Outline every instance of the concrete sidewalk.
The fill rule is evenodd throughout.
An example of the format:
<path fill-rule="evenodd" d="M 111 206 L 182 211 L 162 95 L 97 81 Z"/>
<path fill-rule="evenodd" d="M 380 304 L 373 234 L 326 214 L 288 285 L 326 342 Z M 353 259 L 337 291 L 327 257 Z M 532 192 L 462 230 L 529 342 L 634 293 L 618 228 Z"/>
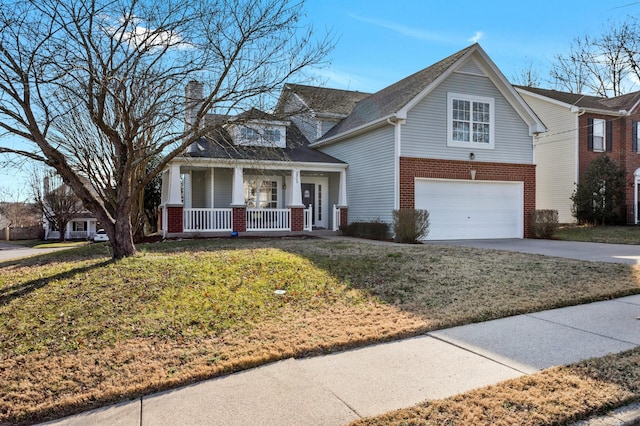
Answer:
<path fill-rule="evenodd" d="M 339 425 L 361 418 L 413 405 L 425 400 L 444 398 L 473 389 L 538 371 L 550 367 L 631 349 L 640 345 L 640 295 L 619 299 L 535 313 L 437 331 L 420 337 L 313 358 L 286 360 L 254 369 L 86 413 L 49 423 L 55 425 Z"/>

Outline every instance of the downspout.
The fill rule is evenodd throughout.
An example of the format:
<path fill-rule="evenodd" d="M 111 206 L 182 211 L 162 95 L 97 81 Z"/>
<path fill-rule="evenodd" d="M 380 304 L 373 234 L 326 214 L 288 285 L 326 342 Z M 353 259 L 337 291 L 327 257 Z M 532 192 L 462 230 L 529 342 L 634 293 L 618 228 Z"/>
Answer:
<path fill-rule="evenodd" d="M 394 210 L 400 209 L 400 166 L 401 144 L 401 126 L 406 120 L 396 117 L 394 122 L 389 118 L 386 120 L 388 124 L 394 126 Z"/>

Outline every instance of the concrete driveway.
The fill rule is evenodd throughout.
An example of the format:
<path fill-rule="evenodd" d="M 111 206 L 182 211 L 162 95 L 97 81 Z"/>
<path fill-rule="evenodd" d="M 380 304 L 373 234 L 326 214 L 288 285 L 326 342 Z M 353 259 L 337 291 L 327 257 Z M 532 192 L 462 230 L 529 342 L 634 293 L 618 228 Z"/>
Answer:
<path fill-rule="evenodd" d="M 0 242 L 0 262 L 10 261 L 42 254 L 63 250 L 70 248 L 71 247 L 53 248 L 32 248 L 24 247 L 14 244 Z"/>
<path fill-rule="evenodd" d="M 511 251 L 518 252 L 590 261 L 631 264 L 640 264 L 640 245 L 631 245 L 596 243 L 564 241 L 529 239 L 494 239 L 490 240 L 462 240 L 440 241 L 427 241 L 425 244 L 459 246 Z"/>

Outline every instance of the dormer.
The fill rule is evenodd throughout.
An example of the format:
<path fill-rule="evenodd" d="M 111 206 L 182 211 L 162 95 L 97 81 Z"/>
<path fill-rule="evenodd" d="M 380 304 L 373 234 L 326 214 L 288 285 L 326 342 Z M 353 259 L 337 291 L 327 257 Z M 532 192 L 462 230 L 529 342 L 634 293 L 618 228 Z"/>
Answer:
<path fill-rule="evenodd" d="M 254 120 L 237 124 L 233 123 L 226 126 L 228 131 L 232 138 L 234 144 L 238 146 L 249 146 L 286 148 L 286 130 L 288 123 L 273 121 Z"/>
<path fill-rule="evenodd" d="M 239 115 L 232 119 L 225 127 L 229 133 L 235 145 L 240 146 L 250 146 L 280 148 L 286 148 L 286 131 L 291 122 L 276 119 L 272 116 L 257 109 L 252 109 L 244 113 Z"/>

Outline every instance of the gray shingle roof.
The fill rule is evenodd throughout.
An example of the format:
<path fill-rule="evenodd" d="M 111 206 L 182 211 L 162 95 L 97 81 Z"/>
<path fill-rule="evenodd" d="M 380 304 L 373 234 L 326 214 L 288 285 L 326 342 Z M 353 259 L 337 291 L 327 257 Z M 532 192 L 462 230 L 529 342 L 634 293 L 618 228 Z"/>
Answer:
<path fill-rule="evenodd" d="M 640 100 L 640 91 L 610 98 L 570 93 L 555 90 L 524 86 L 514 86 L 529 92 L 550 98 L 571 105 L 581 108 L 602 110 L 617 113 L 622 110 L 631 111 Z"/>
<path fill-rule="evenodd" d="M 252 109 L 235 117 L 211 114 L 207 116 L 207 124 L 215 128 L 208 137 L 200 139 L 197 143 L 196 149 L 188 150 L 182 155 L 188 157 L 264 161 L 284 161 L 339 164 L 344 164 L 344 162 L 324 153 L 308 147 L 309 142 L 296 126 L 290 122 L 286 132 L 286 148 L 277 148 L 250 146 L 238 146 L 233 143 L 231 137 L 222 125 L 239 117 L 246 120 L 256 119 L 261 120 L 278 120 L 274 116 L 256 109 Z"/>
<path fill-rule="evenodd" d="M 305 103 L 309 109 L 319 114 L 334 114 L 346 116 L 352 111 L 357 102 L 371 95 L 370 93 L 328 88 L 288 83 L 285 87 L 285 91 L 284 98 L 291 93 L 297 94 Z"/>
<path fill-rule="evenodd" d="M 397 112 L 425 89 L 476 45 L 472 45 L 460 51 L 377 92 L 357 103 L 350 115 L 341 121 L 322 137 L 320 141 L 351 130 Z"/>

